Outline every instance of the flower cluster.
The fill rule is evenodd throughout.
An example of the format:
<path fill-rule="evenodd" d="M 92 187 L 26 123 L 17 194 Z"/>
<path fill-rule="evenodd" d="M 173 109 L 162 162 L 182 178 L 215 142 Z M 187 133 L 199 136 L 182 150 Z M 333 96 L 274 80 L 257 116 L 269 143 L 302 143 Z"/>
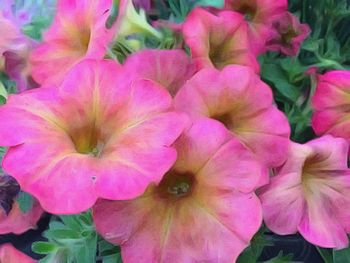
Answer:
<path fill-rule="evenodd" d="M 91 209 L 96 230 L 108 241 L 119 246 L 124 262 L 235 262 L 264 222 L 271 231 L 283 235 L 299 232 L 309 242 L 325 248 L 343 248 L 348 246 L 347 235 L 350 231 L 350 171 L 347 165 L 350 134 L 350 71 L 333 71 L 317 77 L 317 88 L 312 102 L 314 110 L 312 125 L 319 138 L 300 144 L 290 140 L 291 129 L 286 116 L 277 106 L 271 88 L 260 77 L 259 55 L 272 51 L 291 56 L 298 54 L 301 43 L 310 33 L 310 28 L 289 11 L 287 0 L 226 0 L 222 8 L 194 7 L 180 25 L 159 22 L 159 28 L 148 24 L 143 9 L 152 10 L 151 1 L 111 0 L 58 0 L 54 19 L 40 41 L 31 40 L 21 32 L 21 24 L 4 9 L 0 13 L 0 56 L 3 71 L 17 82 L 19 94 L 10 94 L 5 104 L 0 107 L 0 145 L 7 148 L 1 165 L 6 174 L 0 176 L 0 233 L 21 233 L 34 226 L 44 211 L 59 215 L 76 214 Z M 159 40 L 172 29 L 182 40 L 170 49 L 151 49 L 141 45 L 140 34 Z M 15 198 L 20 188 L 35 198 L 34 205 L 24 214 Z M 112 52 L 123 43 L 127 43 L 136 48 L 122 61 L 118 61 Z M 14 248 L 6 245 L 0 248 L 0 262 Z M 12 66 L 14 56 L 22 61 L 21 69 Z M 32 262 L 23 258 L 22 262 Z"/>

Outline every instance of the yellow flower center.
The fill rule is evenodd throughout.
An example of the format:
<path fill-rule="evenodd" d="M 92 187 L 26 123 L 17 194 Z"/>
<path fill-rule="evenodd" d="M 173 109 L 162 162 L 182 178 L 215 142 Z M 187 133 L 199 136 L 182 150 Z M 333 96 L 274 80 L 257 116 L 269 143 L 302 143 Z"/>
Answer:
<path fill-rule="evenodd" d="M 157 188 L 157 192 L 161 198 L 180 198 L 188 196 L 191 194 L 195 181 L 194 175 L 190 172 L 182 173 L 180 173 L 173 170 L 165 174 L 163 178 Z"/>
<path fill-rule="evenodd" d="M 105 142 L 101 135 L 100 129 L 94 126 L 94 125 L 89 124 L 87 125 L 79 128 L 75 128 L 70 131 L 69 130 L 69 135 L 74 145 L 77 152 L 80 153 L 85 154 L 89 154 L 97 157 L 101 155 Z"/>

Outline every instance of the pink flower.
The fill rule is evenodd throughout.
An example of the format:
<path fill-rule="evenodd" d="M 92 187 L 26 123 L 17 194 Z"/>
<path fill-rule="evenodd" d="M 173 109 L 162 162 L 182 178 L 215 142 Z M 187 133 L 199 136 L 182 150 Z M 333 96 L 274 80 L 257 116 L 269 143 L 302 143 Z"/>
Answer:
<path fill-rule="evenodd" d="M 259 196 L 262 202 L 265 223 L 269 229 L 278 234 L 282 235 L 291 234 L 299 231 L 302 236 L 308 241 L 318 246 L 338 249 L 348 247 L 348 240 L 347 233 L 350 233 L 350 172 L 347 166 L 347 159 L 348 145 L 344 139 L 325 136 L 301 145 L 295 143 L 291 145 L 290 152 L 287 161 L 281 168 L 277 170 L 276 175 L 272 177 L 271 182 L 262 192 Z"/>
<path fill-rule="evenodd" d="M 248 26 L 245 22 L 243 16 L 237 13 L 228 11 L 219 12 L 216 16 L 201 8 L 195 8 L 187 17 L 183 25 L 183 31 L 185 43 L 189 46 L 194 61 L 199 68 L 210 67 L 221 69 L 230 64 L 237 64 L 251 66 L 257 73 L 259 70 L 259 65 L 254 54 L 252 53 L 248 36 Z"/>
<path fill-rule="evenodd" d="M 224 68 L 221 72 L 214 69 L 206 69 L 202 70 L 186 83 L 182 89 L 177 94 L 175 98 L 175 107 L 189 114 L 193 119 L 197 119 L 206 116 L 217 120 L 221 122 L 242 142 L 255 153 L 257 157 L 267 165 L 275 167 L 281 165 L 285 160 L 289 143 L 290 128 L 286 117 L 273 104 L 273 98 L 271 90 L 266 84 L 261 81 L 251 68 L 236 65 L 232 65 Z"/>
<path fill-rule="evenodd" d="M 318 75 L 318 82 L 316 90 L 312 100 L 314 111 L 312 118 L 312 126 L 316 134 L 330 134 L 337 137 L 342 137 L 348 140 L 350 139 L 350 117 L 349 113 L 350 103 L 350 71 L 340 70 L 327 72 L 323 75 Z"/>
<path fill-rule="evenodd" d="M 19 206 L 19 202 L 15 201 L 8 215 L 4 211 L 0 210 L 0 234 L 5 234 L 9 233 L 20 234 L 25 232 L 31 229 L 35 228 L 38 221 L 44 212 L 39 203 L 35 200 L 31 209 L 24 213 Z"/>
<path fill-rule="evenodd" d="M 19 204 L 15 199 L 18 194 L 20 190 L 19 185 L 13 177 L 6 175 L 0 173 L 0 234 L 4 234 L 11 233 L 20 234 L 26 232 L 26 231 L 35 227 L 37 222 L 40 218 L 43 212 L 42 208 L 36 200 L 28 211 L 24 212 L 20 209 Z"/>
<path fill-rule="evenodd" d="M 164 88 L 149 80 L 139 80 L 132 83 L 120 81 L 123 73 L 120 67 L 112 61 L 101 61 L 85 60 L 73 68 L 59 87 L 43 87 L 10 97 L 5 105 L 0 107 L 0 116 L 2 128 L 0 132 L 0 145 L 11 146 L 3 159 L 3 169 L 17 179 L 23 190 L 35 196 L 46 210 L 52 213 L 78 213 L 91 207 L 98 197 L 116 200 L 133 198 L 141 194 L 151 182 L 157 183 L 174 162 L 176 158 L 176 150 L 171 146 L 181 133 L 188 120 L 184 115 L 173 111 L 172 100 Z"/>
<path fill-rule="evenodd" d="M 126 77 L 131 80 L 138 78 L 150 79 L 158 83 L 164 87 L 174 96 L 177 92 L 186 81 L 194 74 L 195 68 L 192 64 L 190 59 L 183 50 L 155 50 L 147 49 L 135 53 L 129 56 L 125 62 L 124 67 L 127 72 Z"/>
<path fill-rule="evenodd" d="M 94 222 L 99 233 L 110 242 L 120 245 L 123 260 L 130 263 L 153 262 L 235 262 L 238 256 L 249 243 L 252 237 L 261 225 L 261 210 L 259 201 L 254 193 L 255 188 L 263 169 L 248 150 L 235 139 L 231 137 L 225 129 L 215 121 L 205 118 L 195 123 L 175 144 L 178 154 L 178 158 L 175 164 L 158 185 L 151 185 L 142 196 L 134 200 L 122 201 L 99 200 L 93 209 Z"/>
<path fill-rule="evenodd" d="M 287 12 L 275 18 L 272 25 L 272 35 L 266 44 L 268 50 L 273 51 L 279 51 L 286 55 L 293 56 L 297 55 L 300 48 L 301 43 L 306 39 L 310 32 L 310 27 L 306 24 L 301 24 L 296 16 L 291 13 Z"/>
<path fill-rule="evenodd" d="M 8 51 L 3 54 L 5 60 L 4 63 L 4 69 L 7 74 L 10 78 L 16 82 L 16 87 L 17 91 L 22 92 L 28 89 L 36 88 L 39 86 L 33 79 L 30 75 L 29 63 L 28 61 L 29 57 L 32 47 L 28 47 L 20 52 L 14 52 Z"/>
<path fill-rule="evenodd" d="M 31 70 L 34 80 L 41 84 L 59 84 L 70 68 L 85 58 L 102 59 L 106 53 L 107 47 L 113 37 L 113 30 L 106 30 L 105 23 L 109 13 L 108 11 L 112 4 L 112 0 L 101 0 L 97 1 L 81 0 L 58 0 L 57 12 L 52 25 L 44 35 L 44 42 L 37 47 L 32 53 L 30 58 Z"/>
<path fill-rule="evenodd" d="M 249 22 L 249 36 L 252 42 L 253 48 L 255 52 L 260 53 L 265 52 L 265 42 L 268 38 L 270 34 L 270 28 L 274 17 L 283 13 L 287 11 L 288 4 L 287 0 L 225 0 L 225 9 L 232 10 L 236 11 L 244 15 L 246 20 Z"/>
<path fill-rule="evenodd" d="M 2 70 L 8 74 L 10 78 L 16 81 L 18 91 L 23 91 L 30 88 L 36 87 L 36 85 L 31 79 L 29 75 L 28 60 L 29 53 L 34 46 L 34 42 L 33 42 L 23 35 L 20 30 L 20 27 L 11 20 L 3 15 L 3 14 L 0 10 L 0 35 L 2 36 L 0 40 L 0 70 Z"/>
<path fill-rule="evenodd" d="M 7 263 L 34 263 L 38 261 L 36 261 L 25 254 L 19 251 L 12 245 L 8 243 L 7 243 L 0 246 L 0 262 Z"/>
<path fill-rule="evenodd" d="M 10 49 L 12 49 L 16 50 L 21 49 L 22 41 L 22 36 L 19 31 L 19 30 L 14 23 L 3 15 L 3 12 L 0 11 L 0 25 L 1 23 L 0 32 L 2 37 L 0 39 L 0 56 L 2 56 L 4 52 L 5 52 Z"/>

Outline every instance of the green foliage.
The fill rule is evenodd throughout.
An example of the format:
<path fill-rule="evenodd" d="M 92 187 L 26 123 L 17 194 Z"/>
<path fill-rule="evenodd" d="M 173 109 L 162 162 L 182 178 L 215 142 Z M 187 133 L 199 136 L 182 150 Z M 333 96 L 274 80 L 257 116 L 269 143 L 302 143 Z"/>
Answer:
<path fill-rule="evenodd" d="M 34 201 L 33 197 L 29 194 L 25 192 L 21 191 L 18 195 L 16 199 L 16 200 L 19 204 L 19 206 L 22 212 L 25 213 L 29 211 L 32 208 Z"/>
<path fill-rule="evenodd" d="M 118 248 L 102 240 L 99 241 L 99 238 L 93 226 L 92 217 L 90 211 L 76 215 L 66 215 L 55 218 L 49 223 L 49 229 L 44 232 L 43 235 L 47 240 L 33 243 L 32 247 L 33 251 L 46 256 L 40 260 L 40 263 L 58 262 L 73 263 L 95 263 L 98 258 L 104 262 L 112 262 L 110 260 L 116 260 L 119 256 L 119 252 Z M 97 256 L 97 248 L 99 248 L 99 256 Z"/>
<path fill-rule="evenodd" d="M 48 28 L 52 21 L 56 7 L 56 0 L 15 0 L 13 6 L 16 11 L 20 13 L 26 13 L 30 14 L 30 21 L 22 26 L 22 32 L 29 37 L 36 40 L 42 40 L 42 33 Z"/>
<path fill-rule="evenodd" d="M 274 244 L 269 240 L 267 240 L 265 234 L 266 230 L 267 230 L 265 226 L 262 226 L 259 230 L 254 236 L 249 247 L 244 250 L 241 254 L 237 260 L 237 263 L 256 263 L 262 252 L 265 246 L 271 246 Z"/>
<path fill-rule="evenodd" d="M 16 86 L 16 82 L 10 79 L 4 72 L 0 72 L 0 82 L 1 88 L 0 86 L 1 91 L 0 92 L 0 96 L 5 97 L 6 100 L 6 96 L 5 93 L 10 94 L 16 93 L 17 91 Z"/>
<path fill-rule="evenodd" d="M 186 17 L 191 10 L 197 6 L 210 7 L 222 8 L 224 4 L 224 0 L 169 0 L 168 2 L 170 9 L 170 19 L 176 23 L 180 23 L 185 20 Z"/>
<path fill-rule="evenodd" d="M 301 21 L 310 25 L 312 32 L 308 39 L 302 44 L 300 53 L 295 57 L 287 57 L 283 55 L 275 53 L 268 53 L 260 57 L 261 67 L 261 78 L 272 87 L 275 100 L 278 106 L 287 116 L 292 129 L 292 140 L 303 143 L 315 136 L 312 131 L 311 124 L 312 109 L 311 104 L 311 98 L 315 90 L 316 81 L 313 73 L 307 75 L 306 71 L 313 68 L 317 69 L 319 73 L 334 69 L 350 69 L 350 33 L 348 29 L 350 26 L 350 6 L 343 0 L 291 0 L 289 3 L 290 10 L 299 16 Z"/>
<path fill-rule="evenodd" d="M 6 151 L 6 148 L 4 147 L 0 147 L 0 174 L 3 173 L 2 166 L 1 165 L 3 157 Z"/>
<path fill-rule="evenodd" d="M 317 249 L 318 251 L 325 263 L 350 263 L 350 247 L 343 249 L 339 250 L 333 249 L 329 249 L 317 247 Z"/>
<path fill-rule="evenodd" d="M 350 247 L 348 247 L 348 248 L 340 250 L 333 250 L 333 263 L 350 263 Z"/>

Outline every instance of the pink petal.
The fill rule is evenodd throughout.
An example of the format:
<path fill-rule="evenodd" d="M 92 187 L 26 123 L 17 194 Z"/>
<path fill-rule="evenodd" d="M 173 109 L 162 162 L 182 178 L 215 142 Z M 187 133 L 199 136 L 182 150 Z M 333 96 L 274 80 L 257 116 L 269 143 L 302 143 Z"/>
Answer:
<path fill-rule="evenodd" d="M 238 155 L 242 157 L 246 172 L 240 171 L 235 182 L 240 183 L 238 177 L 251 176 L 259 177 L 261 169 L 246 149 L 230 136 L 221 124 L 213 120 L 203 118 L 194 123 L 192 127 L 182 135 L 175 145 L 178 150 L 178 160 L 166 177 L 188 172 L 194 175 L 194 182 L 192 190 L 185 196 L 177 197 L 164 195 L 162 188 L 164 181 L 157 185 L 151 184 L 142 196 L 132 200 L 124 201 L 114 201 L 100 200 L 93 208 L 94 222 L 99 233 L 109 241 L 121 246 L 123 259 L 132 262 L 172 262 L 175 257 L 178 262 L 200 262 L 204 261 L 217 262 L 234 262 L 243 249 L 248 246 L 250 240 L 261 224 L 261 209 L 259 201 L 253 192 L 249 192 L 250 183 L 238 185 L 226 185 L 241 167 L 235 161 Z M 248 193 L 242 193 L 239 189 L 244 189 Z M 224 156 L 225 160 L 221 161 L 220 156 Z M 216 177 L 218 182 L 213 182 Z M 231 163 L 239 166 L 235 167 Z"/>
<path fill-rule="evenodd" d="M 225 11 L 220 12 L 216 15 L 212 14 L 204 9 L 200 8 L 194 8 L 187 17 L 183 25 L 183 32 L 185 43 L 189 46 L 193 60 L 198 66 L 198 68 L 213 67 L 221 69 L 230 64 L 236 64 L 250 66 L 257 72 L 259 71 L 259 65 L 254 54 L 253 55 L 248 37 L 248 26 L 243 20 L 243 16 L 237 13 Z"/>
<path fill-rule="evenodd" d="M 11 244 L 7 243 L 0 246 L 0 262 L 13 263 L 34 263 L 38 261 L 36 261 L 25 254 L 21 252 L 15 248 Z"/>
<path fill-rule="evenodd" d="M 98 197 L 125 199 L 141 195 L 149 183 L 158 182 L 175 161 L 176 153 L 172 145 L 189 123 L 188 117 L 181 113 L 176 113 L 173 109 L 171 96 L 164 88 L 149 80 L 136 80 L 132 83 L 124 79 L 122 69 L 112 61 L 102 61 L 86 60 L 73 67 L 59 87 L 42 88 L 14 96 L 0 109 L 0 117 L 3 117 L 6 129 L 0 131 L 0 144 L 11 146 L 4 158 L 3 165 L 5 170 L 16 178 L 23 189 L 38 198 L 45 209 L 52 213 L 78 213 L 91 207 Z M 18 129 L 19 133 L 12 133 Z M 54 188 L 55 195 L 51 195 Z M 19 159 L 22 165 L 18 166 Z"/>
<path fill-rule="evenodd" d="M 298 228 L 299 231 L 307 241 L 316 245 L 323 247 L 342 249 L 347 247 L 349 242 L 347 235 L 343 228 L 332 215 L 332 210 L 329 205 L 320 199 L 311 199 L 307 201 L 307 213 L 305 213 Z"/>
<path fill-rule="evenodd" d="M 30 59 L 32 75 L 35 80 L 41 84 L 59 84 L 65 75 L 71 68 L 71 67 L 85 58 L 102 59 L 106 52 L 107 48 L 113 37 L 114 31 L 105 29 L 105 22 L 108 15 L 108 11 L 112 4 L 111 0 L 96 1 L 92 2 L 86 1 L 73 1 L 61 0 L 58 4 L 56 15 L 51 26 L 44 35 L 44 41 L 33 52 Z"/>
<path fill-rule="evenodd" d="M 305 205 L 300 178 L 298 173 L 293 172 L 280 176 L 273 177 L 269 185 L 262 189 L 259 197 L 262 203 L 264 217 L 264 221 L 267 227 L 274 232 L 280 235 L 292 234 L 298 232 L 297 228 L 305 211 Z"/>
<path fill-rule="evenodd" d="M 222 190 L 235 189 L 243 193 L 248 193 L 254 191 L 258 184 L 258 182 L 264 178 L 268 177 L 268 170 L 257 161 L 255 156 L 236 139 L 232 139 L 218 150 L 206 163 L 201 169 L 198 176 L 200 181 L 208 187 L 213 187 Z"/>
<path fill-rule="evenodd" d="M 194 73 L 195 68 L 191 63 L 189 58 L 184 51 L 179 49 L 175 50 L 156 50 L 146 49 L 135 53 L 129 56 L 125 62 L 124 67 L 128 72 L 127 77 L 130 79 L 136 78 L 149 79 L 157 82 L 168 90 L 173 96 Z"/>
<path fill-rule="evenodd" d="M 31 209 L 25 213 L 22 212 L 19 206 L 18 202 L 15 201 L 11 210 L 8 215 L 0 214 L 0 234 L 9 234 L 7 233 L 21 234 L 31 229 L 36 228 L 37 221 L 38 221 L 44 212 L 40 205 L 37 201 L 34 201 L 33 205 Z"/>
<path fill-rule="evenodd" d="M 272 105 L 272 93 L 268 86 L 261 81 L 252 70 L 246 67 L 238 66 L 228 66 L 220 72 L 216 70 L 206 69 L 200 71 L 190 80 L 186 84 L 178 93 L 175 98 L 175 107 L 179 110 L 186 111 L 194 120 L 203 116 L 211 117 L 223 122 L 241 141 L 256 154 L 258 159 L 265 163 L 268 167 L 275 167 L 281 165 L 285 160 L 287 153 L 289 142 L 290 127 L 286 118 L 279 110 Z M 221 116 L 225 119 L 229 120 L 233 123 L 225 123 Z"/>

